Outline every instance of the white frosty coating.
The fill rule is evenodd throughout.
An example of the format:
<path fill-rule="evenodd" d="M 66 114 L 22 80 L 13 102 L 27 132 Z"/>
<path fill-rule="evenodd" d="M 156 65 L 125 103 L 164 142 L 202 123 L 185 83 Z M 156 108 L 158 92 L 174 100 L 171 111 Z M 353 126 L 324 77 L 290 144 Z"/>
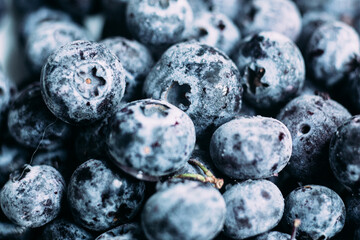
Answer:
<path fill-rule="evenodd" d="M 339 21 L 335 21 L 323 25 L 316 30 L 312 35 L 307 46 L 307 56 L 309 59 L 309 66 L 316 79 L 324 84 L 324 85 L 331 86 L 339 82 L 343 78 L 346 71 L 349 71 L 351 60 L 360 55 L 360 41 L 359 36 L 353 28 L 346 24 Z"/>
<path fill-rule="evenodd" d="M 282 194 L 275 184 L 266 180 L 249 180 L 230 187 L 223 195 L 226 203 L 227 209 L 224 231 L 225 234 L 230 237 L 236 239 L 243 239 L 263 233 L 270 230 L 278 224 L 282 217 L 284 209 L 284 200 Z"/>
<path fill-rule="evenodd" d="M 271 231 L 271 232 L 266 233 L 256 237 L 252 240 L 290 240 L 291 238 L 292 237 L 288 234 L 275 231 Z M 295 240 L 297 239 L 292 239 Z"/>

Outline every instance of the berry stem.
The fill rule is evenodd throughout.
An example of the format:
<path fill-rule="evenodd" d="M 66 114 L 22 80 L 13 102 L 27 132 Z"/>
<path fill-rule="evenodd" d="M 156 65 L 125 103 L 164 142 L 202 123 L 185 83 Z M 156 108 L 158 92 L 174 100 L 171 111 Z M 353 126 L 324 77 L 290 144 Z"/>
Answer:
<path fill-rule="evenodd" d="M 301 220 L 299 219 L 295 219 L 294 222 L 293 229 L 290 240 L 295 240 L 297 230 L 301 223 Z"/>

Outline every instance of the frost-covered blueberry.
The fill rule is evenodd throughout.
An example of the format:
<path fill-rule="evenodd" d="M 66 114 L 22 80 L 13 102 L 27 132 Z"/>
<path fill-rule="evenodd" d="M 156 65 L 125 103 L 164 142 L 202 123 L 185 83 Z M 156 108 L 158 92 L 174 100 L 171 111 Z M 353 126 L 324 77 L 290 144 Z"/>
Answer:
<path fill-rule="evenodd" d="M 254 0 L 252 1 L 245 1 L 241 7 L 236 19 L 241 31 L 244 36 L 257 33 L 263 31 L 272 31 L 280 33 L 295 41 L 300 33 L 302 25 L 300 12 L 297 7 L 292 1 L 288 0 Z"/>
<path fill-rule="evenodd" d="M 360 145 L 360 115 L 356 115 L 341 125 L 333 135 L 331 139 L 329 150 L 329 156 L 330 166 L 336 178 L 344 185 L 356 192 L 360 192 L 360 151 L 359 153 Z"/>
<path fill-rule="evenodd" d="M 95 231 L 104 231 L 130 220 L 135 216 L 141 206 L 144 198 L 145 188 L 145 184 L 123 174 L 114 171 L 108 163 L 101 161 L 92 159 L 84 163 L 77 168 L 70 179 L 67 195 L 69 204 L 74 218 L 77 223 L 86 228 Z"/>
<path fill-rule="evenodd" d="M 2 127 L 2 125 L 5 121 L 8 108 L 15 95 L 16 91 L 16 87 L 14 83 L 6 76 L 1 68 L 0 69 L 0 130 Z"/>
<path fill-rule="evenodd" d="M 284 199 L 279 189 L 272 182 L 265 180 L 247 180 L 247 181 L 234 185 L 227 189 L 223 195 L 225 200 L 227 209 L 224 230 L 225 235 L 233 239 L 243 239 L 267 232 L 277 225 L 280 221 L 282 217 L 284 209 Z"/>
<path fill-rule="evenodd" d="M 275 32 L 261 32 L 261 33 L 250 36 L 243 40 L 235 54 L 235 62 L 239 69 L 244 87 L 244 98 L 252 105 L 258 108 L 267 109 L 276 107 L 280 104 L 285 103 L 295 97 L 302 87 L 305 80 L 305 63 L 300 51 L 292 41 L 283 35 Z"/>
<path fill-rule="evenodd" d="M 137 100 L 142 98 L 142 91 L 143 83 L 146 77 L 150 71 L 152 66 L 154 65 L 154 61 L 149 50 L 145 46 L 134 40 L 129 40 L 125 38 L 121 37 L 116 37 L 112 38 L 106 39 L 100 42 L 110 49 L 119 59 L 123 66 L 126 72 L 126 85 L 125 92 L 124 96 L 122 100 L 128 102 L 133 100 Z"/>
<path fill-rule="evenodd" d="M 44 165 L 38 166 L 33 166 L 27 165 L 25 168 L 15 172 L 10 176 L 10 180 L 5 184 L 0 193 L 1 201 L 1 207 L 5 215 L 13 222 L 21 226 L 34 228 L 42 226 L 56 218 L 60 211 L 60 207 L 62 198 L 65 193 L 65 184 L 63 178 L 59 172 L 52 167 Z"/>
<path fill-rule="evenodd" d="M 186 162 L 189 158 L 195 146 L 195 132 L 194 125 L 188 115 L 168 102 L 148 99 L 145 99 L 129 103 L 119 110 L 109 122 L 109 134 L 107 138 L 107 143 L 109 151 L 116 165 L 128 173 L 140 179 L 151 180 L 155 180 L 159 177 L 172 173 L 184 166 Z"/>
<path fill-rule="evenodd" d="M 8 114 L 8 126 L 10 134 L 16 141 L 25 146 L 33 148 L 48 149 L 54 149 L 64 144 L 69 138 L 71 134 L 71 129 L 69 125 L 56 118 L 48 109 L 44 103 L 41 93 L 39 83 L 34 83 L 18 94 L 11 107 Z"/>
<path fill-rule="evenodd" d="M 141 219 L 142 226 L 146 236 L 150 240 L 181 240 L 185 239 L 192 240 L 204 240 L 213 239 L 222 229 L 224 223 L 226 210 L 225 202 L 219 191 L 210 185 L 195 181 L 188 180 L 180 182 L 169 187 L 158 191 L 147 201 L 142 212 Z"/>
<path fill-rule="evenodd" d="M 287 126 L 291 134 L 293 142 L 293 149 L 291 158 L 287 168 L 293 177 L 306 183 L 316 182 L 323 183 L 331 176 L 331 172 L 329 164 L 329 145 L 332 135 L 342 123 L 351 117 L 350 113 L 340 104 L 328 98 L 328 96 L 303 95 L 294 99 L 285 106 L 280 112 L 277 118 Z"/>
<path fill-rule="evenodd" d="M 275 231 L 273 231 L 263 234 L 260 235 L 254 238 L 253 240 L 291 240 L 291 236 L 288 234 Z"/>
<path fill-rule="evenodd" d="M 190 41 L 173 46 L 165 52 L 161 58 L 149 73 L 144 84 L 144 91 L 146 96 L 152 98 L 165 100 L 173 104 L 182 110 L 190 116 L 194 123 L 198 137 L 212 134 L 216 127 L 230 120 L 240 112 L 242 99 L 242 87 L 239 80 L 239 71 L 233 62 L 222 52 L 210 46 L 193 41 Z"/>
<path fill-rule="evenodd" d="M 193 17 L 192 10 L 187 0 L 132 0 L 128 2 L 126 20 L 128 28 L 130 31 L 137 39 L 159 55 L 167 48 L 172 45 L 183 40 L 190 33 Z"/>
<path fill-rule="evenodd" d="M 276 119 L 258 116 L 256 117 L 242 117 L 229 121 L 218 128 L 214 133 L 211 139 L 210 146 L 210 155 L 216 167 L 227 176 L 238 179 L 252 179 L 267 178 L 277 174 L 286 166 L 291 156 L 292 146 L 292 142 L 290 133 L 286 126 Z"/>
<path fill-rule="evenodd" d="M 289 231 L 291 230 L 295 219 L 300 219 L 301 223 L 297 232 L 297 239 L 329 239 L 331 238 L 341 231 L 345 223 L 345 206 L 342 200 L 337 193 L 327 187 L 316 185 L 308 185 L 306 186 L 300 187 L 291 192 L 287 197 L 285 201 L 285 208 L 283 220 Z"/>
<path fill-rule="evenodd" d="M 315 80 L 329 88 L 340 82 L 353 68 L 352 63 L 356 56 L 360 56 L 360 41 L 359 36 L 353 28 L 346 24 L 338 21 L 334 21 L 323 25 L 316 29 L 316 30 L 312 35 L 307 45 L 306 54 L 307 66 L 312 76 Z"/>
<path fill-rule="evenodd" d="M 113 113 L 121 101 L 125 88 L 125 78 L 126 74 L 118 58 L 109 50 L 100 44 L 84 41 L 75 41 L 64 46 L 59 49 L 50 56 L 43 68 L 40 81 L 41 82 L 42 94 L 46 104 L 52 113 L 63 121 L 75 124 L 88 124 L 105 118 Z"/>
<path fill-rule="evenodd" d="M 64 220 L 56 220 L 46 226 L 42 234 L 42 240 L 93 240 L 93 239 L 92 235 L 85 230 L 71 222 Z"/>
<path fill-rule="evenodd" d="M 141 240 L 146 239 L 146 238 L 140 225 L 141 224 L 135 223 L 127 223 L 129 224 L 124 224 L 110 230 L 98 236 L 95 240 Z"/>
<path fill-rule="evenodd" d="M 194 16 L 195 18 L 199 17 L 202 13 L 207 12 L 211 12 L 223 14 L 230 18 L 230 19 L 234 20 L 238 17 L 239 9 L 244 0 L 190 0 L 192 1 L 188 1 L 190 5 L 193 10 Z"/>
<path fill-rule="evenodd" d="M 190 38 L 198 40 L 201 43 L 218 48 L 227 54 L 230 55 L 237 46 L 240 41 L 241 37 L 240 32 L 237 27 L 226 15 L 219 13 L 209 13 L 202 13 L 193 23 L 193 32 Z"/>

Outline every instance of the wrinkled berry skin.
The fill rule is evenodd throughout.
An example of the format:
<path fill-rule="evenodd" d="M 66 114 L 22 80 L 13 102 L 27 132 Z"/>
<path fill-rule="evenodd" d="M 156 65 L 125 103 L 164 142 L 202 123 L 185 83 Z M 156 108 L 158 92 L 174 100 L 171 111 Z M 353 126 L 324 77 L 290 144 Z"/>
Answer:
<path fill-rule="evenodd" d="M 93 238 L 91 234 L 76 225 L 75 224 L 65 220 L 57 220 L 47 225 L 44 230 L 42 236 L 42 240 L 92 240 Z"/>
<path fill-rule="evenodd" d="M 287 168 L 293 177 L 305 183 L 318 182 L 323 183 L 332 177 L 328 159 L 329 157 L 329 145 L 332 135 L 342 123 L 351 117 L 350 113 L 341 105 L 325 96 L 304 95 L 294 99 L 285 106 L 280 112 L 277 118 L 287 126 L 291 134 L 293 142 L 293 150 L 290 162 Z"/>
<path fill-rule="evenodd" d="M 307 66 L 313 78 L 320 83 L 328 88 L 333 87 L 343 79 L 346 74 L 352 71 L 352 62 L 356 56 L 360 56 L 360 41 L 359 36 L 353 28 L 346 24 L 338 21 L 335 21 L 328 23 L 321 26 L 313 33 L 308 43 L 306 52 Z"/>
<path fill-rule="evenodd" d="M 333 135 L 331 139 L 330 145 L 329 158 L 331 168 L 336 178 L 344 185 L 356 192 L 360 192 L 360 156 L 359 152 L 360 144 L 360 115 L 356 115 L 341 125 Z"/>
<path fill-rule="evenodd" d="M 60 207 L 62 198 L 65 193 L 65 184 L 63 178 L 59 172 L 52 167 L 44 165 L 38 166 L 32 166 L 28 165 L 22 170 L 16 172 L 4 186 L 0 193 L 1 201 L 1 207 L 5 215 L 13 222 L 21 226 L 34 228 L 42 226 L 56 218 L 60 211 Z"/>
<path fill-rule="evenodd" d="M 252 240 L 290 240 L 291 238 L 292 237 L 288 234 L 283 233 L 275 231 L 271 231 L 271 232 L 266 233 L 256 237 Z"/>
<path fill-rule="evenodd" d="M 154 180 L 158 177 L 172 173 L 184 166 L 186 162 L 189 158 L 195 146 L 195 131 L 194 126 L 190 118 L 182 111 L 171 104 L 164 101 L 145 99 L 126 104 L 110 121 L 109 134 L 107 140 L 108 149 L 116 165 L 123 169 L 126 172 L 140 179 L 149 180 Z"/>
<path fill-rule="evenodd" d="M 187 0 L 165 0 L 167 1 L 159 0 L 150 1 L 148 0 L 132 0 L 128 2 L 126 21 L 128 28 L 135 38 L 140 41 L 152 50 L 161 51 L 174 44 L 181 41 L 189 34 L 191 25 L 193 18 L 193 14 Z"/>
<path fill-rule="evenodd" d="M 241 117 L 228 122 L 217 129 L 212 136 L 210 146 L 210 155 L 216 167 L 225 174 L 230 177 L 238 179 L 255 179 L 271 177 L 281 171 L 286 165 L 291 157 L 292 147 L 292 143 L 291 134 L 284 124 L 275 119 L 258 116 L 256 117 Z"/>
<path fill-rule="evenodd" d="M 160 190 L 150 197 L 144 207 L 141 218 L 141 223 L 146 236 L 150 240 L 181 240 L 185 239 L 192 240 L 202 240 L 213 239 L 222 229 L 225 218 L 226 208 L 224 199 L 218 191 L 210 185 L 195 181 L 183 181 Z"/>
<path fill-rule="evenodd" d="M 301 29 L 301 16 L 299 10 L 293 2 L 289 0 L 255 0 L 251 1 L 245 1 L 240 9 L 240 13 L 238 13 L 237 22 L 243 35 L 246 36 L 246 35 L 255 34 L 262 31 L 272 31 L 280 33 L 295 41 L 300 33 Z"/>
<path fill-rule="evenodd" d="M 62 47 L 52 54 L 48 59 L 42 70 L 40 82 L 43 97 L 46 104 L 52 113 L 63 121 L 74 124 L 88 124 L 105 118 L 113 113 L 120 102 L 123 96 L 125 88 L 125 72 L 118 58 L 102 45 L 96 43 L 84 41 L 75 41 Z"/>
<path fill-rule="evenodd" d="M 126 84 L 125 93 L 122 101 L 129 102 L 133 100 L 137 100 L 142 98 L 142 89 L 145 78 L 150 71 L 152 66 L 154 65 L 154 61 L 149 50 L 145 46 L 134 40 L 129 40 L 125 38 L 121 37 L 116 37 L 112 38 L 106 39 L 100 42 L 110 49 L 119 59 L 123 66 L 125 70 L 126 74 Z"/>
<path fill-rule="evenodd" d="M 233 62 L 222 52 L 212 47 L 194 41 L 190 41 L 173 46 L 165 52 L 161 58 L 149 73 L 144 84 L 144 90 L 146 97 L 165 100 L 173 104 L 188 114 L 193 121 L 199 138 L 204 135 L 209 135 L 215 128 L 228 121 L 240 113 L 242 98 L 242 87 L 239 81 L 239 73 L 237 68 Z"/>
<path fill-rule="evenodd" d="M 279 223 L 283 214 L 284 208 L 284 199 L 279 189 L 272 182 L 265 180 L 247 180 L 247 181 L 234 185 L 227 189 L 223 195 L 226 203 L 227 210 L 224 228 L 224 234 L 233 239 L 243 239 L 267 232 Z"/>
<path fill-rule="evenodd" d="M 120 240 L 118 239 L 125 240 L 141 240 L 146 239 L 141 227 L 138 223 L 128 223 L 130 224 L 125 224 L 121 225 L 102 234 L 95 239 L 96 240 Z"/>
<path fill-rule="evenodd" d="M 18 94 L 11 107 L 8 114 L 8 126 L 11 136 L 18 142 L 24 146 L 33 148 L 48 149 L 54 149 L 64 144 L 68 140 L 71 135 L 71 129 L 69 125 L 56 118 L 48 109 L 45 104 L 41 95 L 40 87 L 38 83 L 34 83 Z"/>
<path fill-rule="evenodd" d="M 85 228 L 95 231 L 104 231 L 116 226 L 120 223 L 127 222 L 133 218 L 140 208 L 143 201 L 145 189 L 145 184 L 113 170 L 110 165 L 102 161 L 92 159 L 84 163 L 77 168 L 71 177 L 68 188 L 68 201 L 75 221 Z"/>
<path fill-rule="evenodd" d="M 266 109 L 274 108 L 281 104 L 285 103 L 295 97 L 302 87 L 305 80 L 305 63 L 300 51 L 292 41 L 286 37 L 276 32 L 260 32 L 243 40 L 235 54 L 235 62 L 239 69 L 244 87 L 244 98 L 252 105 L 257 108 Z"/>
<path fill-rule="evenodd" d="M 6 112 L 16 92 L 16 88 L 14 83 L 10 81 L 4 73 L 2 69 L 0 69 L 0 131 L 3 123 L 6 118 Z"/>
<path fill-rule="evenodd" d="M 326 187 L 317 185 L 308 185 L 306 186 L 300 187 L 291 192 L 287 197 L 285 201 L 285 208 L 283 220 L 289 230 L 292 229 L 295 219 L 300 219 L 301 223 L 297 232 L 297 239 L 301 240 L 316 239 L 328 239 L 334 236 L 341 231 L 345 223 L 345 206 L 343 202 L 336 192 Z"/>

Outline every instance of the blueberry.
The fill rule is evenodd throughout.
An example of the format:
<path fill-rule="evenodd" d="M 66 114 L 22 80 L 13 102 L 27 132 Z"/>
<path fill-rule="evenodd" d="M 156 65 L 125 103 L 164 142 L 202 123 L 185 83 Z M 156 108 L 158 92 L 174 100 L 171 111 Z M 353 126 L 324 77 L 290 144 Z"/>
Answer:
<path fill-rule="evenodd" d="M 175 240 L 182 239 L 195 240 L 202 240 L 213 239 L 222 229 L 225 218 L 226 209 L 225 202 L 218 190 L 209 185 L 199 182 L 187 180 L 189 181 L 183 181 L 161 190 L 152 195 L 145 205 L 142 213 L 141 220 L 142 226 L 148 240 L 166 240 L 170 239 Z"/>
<path fill-rule="evenodd" d="M 79 227 L 73 223 L 65 220 L 56 220 L 46 226 L 43 232 L 42 237 L 43 240 L 91 240 L 93 239 L 92 235 L 83 229 Z"/>
<path fill-rule="evenodd" d="M 354 57 L 351 62 L 349 68 L 350 71 L 346 74 L 345 79 L 343 86 L 340 86 L 341 91 L 338 91 L 338 96 L 339 94 L 340 99 L 344 101 L 344 97 L 349 103 L 348 106 L 350 110 L 351 110 L 356 113 L 360 113 L 360 55 L 359 55 L 355 57 Z"/>
<path fill-rule="evenodd" d="M 323 25 L 316 29 L 316 30 L 312 35 L 307 46 L 306 55 L 308 68 L 314 79 L 328 88 L 331 88 L 342 80 L 346 74 L 352 70 L 351 63 L 355 56 L 360 56 L 360 41 L 359 36 L 353 28 L 344 23 L 335 21 Z"/>
<path fill-rule="evenodd" d="M 60 207 L 62 198 L 65 193 L 65 184 L 63 178 L 59 172 L 52 167 L 44 165 L 38 166 L 33 166 L 27 165 L 24 169 L 16 172 L 11 176 L 9 181 L 5 184 L 0 193 L 1 199 L 1 207 L 5 215 L 13 222 L 21 226 L 34 228 L 42 226 L 56 218 L 60 211 Z"/>
<path fill-rule="evenodd" d="M 201 16 L 202 13 L 211 11 L 210 12 L 223 14 L 225 15 L 232 20 L 234 20 L 238 17 L 238 13 L 241 6 L 242 3 L 243 5 L 243 0 L 192 0 L 188 2 L 193 10 L 194 16 L 195 18 L 199 16 Z"/>
<path fill-rule="evenodd" d="M 217 129 L 212 136 L 210 146 L 210 155 L 216 167 L 225 174 L 230 177 L 238 179 L 254 179 L 271 177 L 281 171 L 286 165 L 290 159 L 292 148 L 291 134 L 284 124 L 275 119 L 257 116 L 258 117 L 241 117 L 226 123 Z"/>
<path fill-rule="evenodd" d="M 125 72 L 118 58 L 114 55 L 106 48 L 100 44 L 84 41 L 75 41 L 64 46 L 59 49 L 50 56 L 43 68 L 40 81 L 41 82 L 42 94 L 46 104 L 52 113 L 59 118 L 64 121 L 75 124 L 88 124 L 105 118 L 113 113 L 122 99 L 125 88 Z"/>
<path fill-rule="evenodd" d="M 288 234 L 275 231 L 273 231 L 263 234 L 260 235 L 254 238 L 253 240 L 291 240 L 291 236 Z"/>
<path fill-rule="evenodd" d="M 110 121 L 109 132 L 107 140 L 109 151 L 116 165 L 123 169 L 126 172 L 140 179 L 151 180 L 155 180 L 159 177 L 172 173 L 184 166 L 186 162 L 189 158 L 195 146 L 195 131 L 194 126 L 190 118 L 182 111 L 171 104 L 164 101 L 145 99 L 126 104 Z"/>
<path fill-rule="evenodd" d="M 173 104 L 182 110 L 190 116 L 194 123 L 198 137 L 210 135 L 215 128 L 228 121 L 238 114 L 241 108 L 242 93 L 243 89 L 239 81 L 239 73 L 237 68 L 233 62 L 222 52 L 210 46 L 193 41 L 190 41 L 173 46 L 165 52 L 161 58 L 149 73 L 144 84 L 144 91 L 147 97 L 165 100 Z"/>
<path fill-rule="evenodd" d="M 30 228 L 23 227 L 6 221 L 0 221 L 0 239 L 3 240 L 29 240 L 33 234 Z"/>
<path fill-rule="evenodd" d="M 267 232 L 278 224 L 282 217 L 284 209 L 284 199 L 279 189 L 272 182 L 265 180 L 247 180 L 247 181 L 234 185 L 227 189 L 223 195 L 225 200 L 227 209 L 224 230 L 225 235 L 234 239 L 243 239 Z"/>
<path fill-rule="evenodd" d="M 33 148 L 48 149 L 54 149 L 64 144 L 70 136 L 71 132 L 70 126 L 55 117 L 47 108 L 42 98 L 39 83 L 35 83 L 30 85 L 18 94 L 11 107 L 8 114 L 8 126 L 10 133 L 16 141 L 25 146 Z"/>
<path fill-rule="evenodd" d="M 351 117 L 350 113 L 342 106 L 338 103 L 330 99 L 325 95 L 320 96 L 310 95 L 304 95 L 294 99 L 283 108 L 277 118 L 287 126 L 291 134 L 293 142 L 293 149 L 290 163 L 287 168 L 293 177 L 306 183 L 331 183 L 328 178 L 333 179 L 330 168 L 328 158 L 330 140 L 332 135 L 341 124 L 346 120 Z"/>
<path fill-rule="evenodd" d="M 154 61 L 149 50 L 145 46 L 134 40 L 129 40 L 125 38 L 121 37 L 115 37 L 113 38 L 106 39 L 100 42 L 110 49 L 119 59 L 123 66 L 126 72 L 126 87 L 124 96 L 122 100 L 128 102 L 134 100 L 141 99 L 142 89 L 145 78 L 150 71 L 152 66 L 154 65 Z"/>
<path fill-rule="evenodd" d="M 239 47 L 235 55 L 235 62 L 239 69 L 241 74 L 241 78 L 244 85 L 244 98 L 252 105 L 258 108 L 267 109 L 277 107 L 281 104 L 285 103 L 294 98 L 301 89 L 305 79 L 305 63 L 300 51 L 294 43 L 286 37 L 276 32 L 259 32 L 261 33 L 245 38 Z"/>
<path fill-rule="evenodd" d="M 13 99 L 16 92 L 16 88 L 14 83 L 10 80 L 8 78 L 4 73 L 2 69 L 0 67 L 0 130 L 2 127 L 2 125 L 6 116 L 6 111 L 7 111 L 10 104 Z"/>
<path fill-rule="evenodd" d="M 151 1 L 145 0 L 132 0 L 128 2 L 126 20 L 128 28 L 130 31 L 137 39 L 148 47 L 158 55 L 164 50 L 173 44 L 181 41 L 189 34 L 191 23 L 193 19 L 193 14 L 187 0 L 155 0 Z"/>
<path fill-rule="evenodd" d="M 280 33 L 295 41 L 300 33 L 301 29 L 301 16 L 299 10 L 293 2 L 289 0 L 256 0 L 252 1 L 245 1 L 240 9 L 240 11 L 237 16 L 237 22 L 239 26 L 241 31 L 244 36 L 258 33 L 264 31 L 272 31 Z"/>
<path fill-rule="evenodd" d="M 14 9 L 17 13 L 21 15 L 30 12 L 37 10 L 39 8 L 44 5 L 45 1 L 46 0 L 31 0 L 33 1 L 25 0 L 12 0 L 11 2 Z"/>
<path fill-rule="evenodd" d="M 138 223 L 128 223 L 130 224 L 125 224 L 121 225 L 102 234 L 95 239 L 96 240 L 141 240 L 146 239 L 146 238 L 141 227 Z"/>
<path fill-rule="evenodd" d="M 145 184 L 120 173 L 115 172 L 110 165 L 102 161 L 92 159 L 80 165 L 73 174 L 70 180 L 68 188 L 68 200 L 72 214 L 76 222 L 87 229 L 95 231 L 104 231 L 116 226 L 120 223 L 128 222 L 136 215 L 143 201 L 145 189 Z"/>
<path fill-rule="evenodd" d="M 356 194 L 352 195 L 347 197 L 345 202 L 346 210 L 346 223 L 348 226 L 355 227 L 360 227 L 360 195 Z"/>
<path fill-rule="evenodd" d="M 345 221 L 345 205 L 339 196 L 332 190 L 326 187 L 317 185 L 308 185 L 306 186 L 297 188 L 288 195 L 285 201 L 284 221 L 290 232 L 291 230 L 295 219 L 300 219 L 301 223 L 297 232 L 297 239 L 328 239 L 340 232 L 344 225 Z"/>

